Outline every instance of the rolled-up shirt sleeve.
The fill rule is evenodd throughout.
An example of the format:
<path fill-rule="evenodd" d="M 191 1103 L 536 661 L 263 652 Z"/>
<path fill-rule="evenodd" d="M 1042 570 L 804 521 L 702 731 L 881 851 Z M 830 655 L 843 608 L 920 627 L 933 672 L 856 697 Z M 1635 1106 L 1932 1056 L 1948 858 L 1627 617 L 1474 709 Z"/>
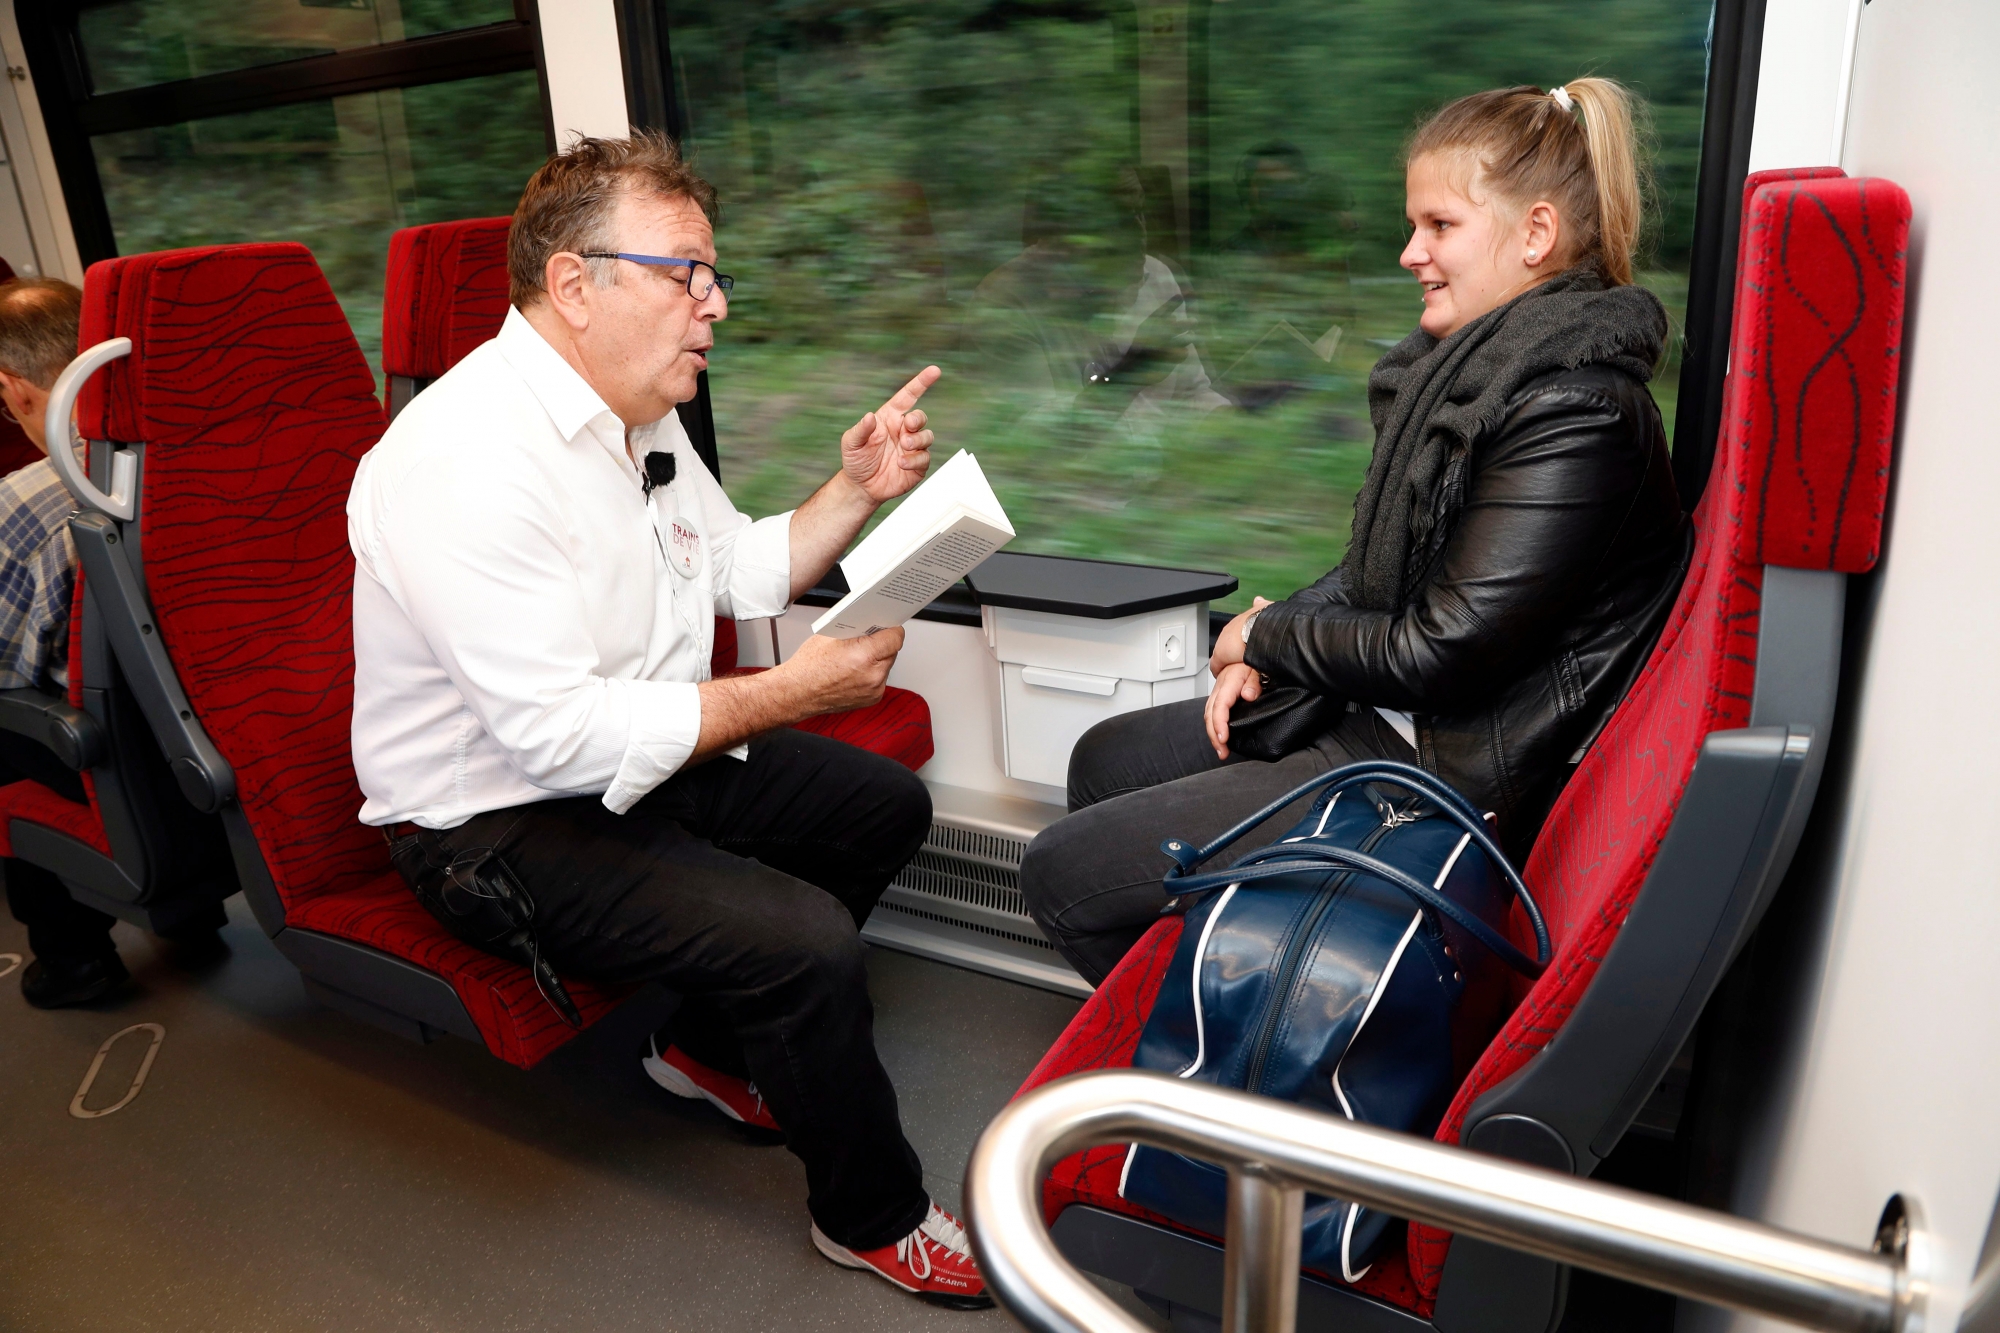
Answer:
<path fill-rule="evenodd" d="M 699 687 L 693 683 L 609 678 L 603 673 L 588 621 L 589 600 L 572 560 L 561 517 L 534 468 L 496 463 L 474 472 L 423 465 L 405 481 L 404 492 L 447 498 L 393 509 L 385 518 L 374 567 L 474 715 L 529 783 L 549 791 L 603 794 L 605 806 L 621 814 L 681 767 L 694 751 L 702 726 Z"/>
<path fill-rule="evenodd" d="M 792 514 L 788 512 L 753 522 L 745 520 L 724 552 L 719 550 L 715 594 L 718 613 L 740 620 L 781 615 L 789 607 L 791 575 L 789 526 Z"/>

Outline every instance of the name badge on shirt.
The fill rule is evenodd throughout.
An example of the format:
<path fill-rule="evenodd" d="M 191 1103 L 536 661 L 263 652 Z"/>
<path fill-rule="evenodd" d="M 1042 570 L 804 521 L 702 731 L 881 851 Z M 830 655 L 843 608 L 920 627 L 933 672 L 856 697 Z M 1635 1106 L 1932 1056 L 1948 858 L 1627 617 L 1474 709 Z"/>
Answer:
<path fill-rule="evenodd" d="M 675 515 L 668 524 L 667 551 L 670 565 L 682 577 L 690 579 L 696 577 L 702 565 L 704 536 L 697 520 L 685 515 Z"/>

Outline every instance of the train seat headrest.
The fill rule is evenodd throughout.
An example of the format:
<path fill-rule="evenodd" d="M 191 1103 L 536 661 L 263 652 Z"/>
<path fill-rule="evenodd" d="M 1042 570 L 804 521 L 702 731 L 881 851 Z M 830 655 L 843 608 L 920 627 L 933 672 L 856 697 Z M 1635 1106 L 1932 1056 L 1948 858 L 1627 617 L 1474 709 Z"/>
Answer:
<path fill-rule="evenodd" d="M 336 418 L 378 435 L 383 424 L 372 375 L 327 281 L 307 248 L 290 242 L 186 249 L 108 260 L 92 266 L 86 279 L 80 343 L 85 348 L 117 335 L 132 338 L 134 353 L 96 373 L 78 395 L 79 427 L 87 438 L 153 445 L 254 445 L 295 429 L 319 429 Z"/>
<path fill-rule="evenodd" d="M 1895 420 L 1909 199 L 1902 189 L 1881 179 L 1821 179 L 1768 182 L 1756 189 L 1744 211 L 1740 287 L 1731 340 L 1732 363 L 1725 389 L 1723 428 L 1744 455 L 1735 483 L 1748 488 L 1743 516 L 1754 525 L 1739 548 L 1742 558 L 1759 564 L 1858 573 L 1872 568 L 1879 554 Z"/>
<path fill-rule="evenodd" d="M 506 257 L 509 217 L 438 223 L 404 229 L 392 235 L 387 265 L 383 317 L 383 363 L 386 374 L 420 380 L 436 379 L 499 330 L 509 305 Z"/>

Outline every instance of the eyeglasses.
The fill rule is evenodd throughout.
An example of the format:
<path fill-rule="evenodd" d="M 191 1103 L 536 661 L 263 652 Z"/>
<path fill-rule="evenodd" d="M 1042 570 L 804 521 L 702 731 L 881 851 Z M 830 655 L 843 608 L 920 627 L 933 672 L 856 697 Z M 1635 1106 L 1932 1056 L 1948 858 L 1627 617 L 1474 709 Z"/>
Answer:
<path fill-rule="evenodd" d="M 687 276 L 682 280 L 691 298 L 698 302 L 705 301 L 718 288 L 726 295 L 733 290 L 734 278 L 720 273 L 711 264 L 693 259 L 664 257 L 624 252 L 586 252 L 579 256 L 588 259 L 621 259 L 647 266 L 686 270 Z M 707 275 L 706 282 L 703 278 L 704 269 Z"/>

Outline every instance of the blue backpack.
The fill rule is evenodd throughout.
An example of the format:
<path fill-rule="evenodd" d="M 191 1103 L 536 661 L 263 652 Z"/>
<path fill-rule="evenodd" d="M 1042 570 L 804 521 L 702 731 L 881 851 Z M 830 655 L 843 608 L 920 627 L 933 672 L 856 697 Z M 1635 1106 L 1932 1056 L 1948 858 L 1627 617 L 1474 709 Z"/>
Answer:
<path fill-rule="evenodd" d="M 1321 774 L 1200 848 L 1172 839 L 1162 847 L 1175 862 L 1163 885 L 1187 910 L 1183 934 L 1137 1048 L 1134 1066 L 1296 1102 L 1347 1119 L 1428 1136 L 1434 1132 L 1462 1077 L 1510 1008 L 1504 967 L 1538 977 L 1552 955 L 1541 912 L 1477 814 L 1461 795 L 1421 769 L 1382 760 Z M 1133 1145 L 1120 1181 L 1121 1197 L 1202 1231 L 1224 1234 L 1226 1172 L 1168 1150 Z M 1348 1281 L 1358 1280 L 1401 1224 L 1384 1213 L 1321 1196 L 1306 1196 L 1302 1264 Z M 1228 870 L 1195 874 L 1197 868 L 1268 818 L 1317 788 L 1326 788 L 1304 819 L 1279 841 L 1245 856 Z M 1510 894 L 1522 903 L 1536 936 L 1537 957 L 1529 960 L 1504 937 Z"/>

